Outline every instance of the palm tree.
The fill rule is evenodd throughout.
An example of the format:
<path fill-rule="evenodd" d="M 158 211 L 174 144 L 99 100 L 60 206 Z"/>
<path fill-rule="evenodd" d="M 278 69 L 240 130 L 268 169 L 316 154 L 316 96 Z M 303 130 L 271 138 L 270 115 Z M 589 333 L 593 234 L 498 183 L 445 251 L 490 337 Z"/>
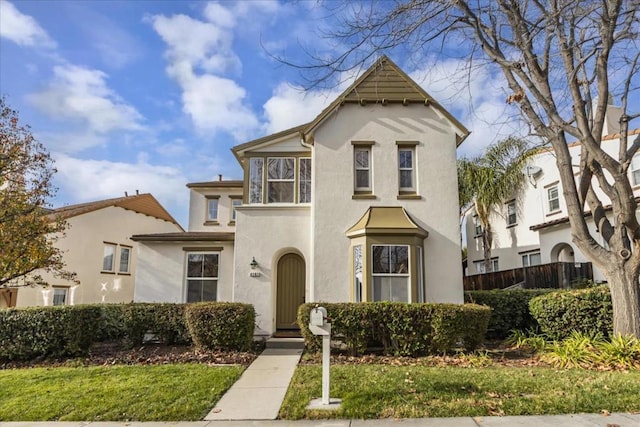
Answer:
<path fill-rule="evenodd" d="M 462 215 L 474 207 L 481 229 L 481 234 L 485 267 L 486 272 L 492 271 L 491 258 L 491 249 L 493 241 L 493 235 L 490 220 L 491 213 L 495 211 L 507 201 L 519 195 L 526 183 L 526 177 L 524 169 L 534 151 L 530 149 L 527 142 L 518 138 L 510 137 L 489 146 L 483 155 L 471 159 L 463 158 L 458 161 L 458 188 Z"/>

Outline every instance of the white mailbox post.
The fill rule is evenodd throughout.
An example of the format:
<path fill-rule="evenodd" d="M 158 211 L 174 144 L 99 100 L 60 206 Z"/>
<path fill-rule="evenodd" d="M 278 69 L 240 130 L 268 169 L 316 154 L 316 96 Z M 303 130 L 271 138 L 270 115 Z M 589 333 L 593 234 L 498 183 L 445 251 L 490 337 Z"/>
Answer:
<path fill-rule="evenodd" d="M 330 347 L 331 325 L 328 321 L 326 308 L 322 307 L 316 307 L 311 310 L 309 328 L 314 335 L 322 336 L 322 397 L 319 406 L 313 399 L 309 407 L 319 409 L 337 409 L 340 405 L 340 399 L 330 399 L 329 395 L 330 383 L 330 376 L 329 372 L 330 362 Z"/>

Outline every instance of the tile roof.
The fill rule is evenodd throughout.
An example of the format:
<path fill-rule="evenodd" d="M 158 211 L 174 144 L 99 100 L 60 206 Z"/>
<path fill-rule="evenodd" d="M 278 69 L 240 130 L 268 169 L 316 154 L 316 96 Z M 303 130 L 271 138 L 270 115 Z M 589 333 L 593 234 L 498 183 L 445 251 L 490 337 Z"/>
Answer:
<path fill-rule="evenodd" d="M 174 233 L 166 233 L 144 234 L 134 235 L 130 238 L 135 241 L 164 242 L 199 241 L 213 242 L 214 241 L 235 241 L 235 232 L 176 232 Z"/>
<path fill-rule="evenodd" d="M 70 205 L 54 209 L 49 215 L 50 218 L 59 217 L 66 219 L 109 207 L 118 207 L 153 217 L 173 223 L 177 225 L 181 228 L 179 224 L 150 193 L 147 193 L 135 195 L 96 201 L 85 203 Z"/>

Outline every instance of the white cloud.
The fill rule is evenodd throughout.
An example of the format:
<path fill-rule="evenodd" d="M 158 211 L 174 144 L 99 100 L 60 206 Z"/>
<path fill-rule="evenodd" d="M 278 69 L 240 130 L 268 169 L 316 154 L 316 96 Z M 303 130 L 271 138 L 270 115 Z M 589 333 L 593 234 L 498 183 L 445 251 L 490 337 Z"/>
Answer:
<path fill-rule="evenodd" d="M 116 130 L 139 130 L 144 129 L 140 123 L 143 118 L 135 108 L 125 102 L 111 89 L 106 84 L 107 75 L 103 72 L 98 70 L 68 64 L 54 67 L 54 77 L 47 88 L 40 92 L 29 95 L 28 99 L 39 109 L 53 118 L 79 120 L 86 125 L 89 131 L 103 134 Z"/>
<path fill-rule="evenodd" d="M 304 92 L 301 88 L 285 83 L 281 83 L 275 89 L 272 96 L 264 105 L 264 114 L 267 121 L 264 127 L 266 133 L 272 133 L 303 124 L 312 120 L 329 104 L 339 95 L 340 91 L 324 92 L 314 91 Z"/>
<path fill-rule="evenodd" d="M 151 193 L 184 225 L 186 225 L 186 212 L 188 208 L 188 192 L 184 186 L 188 179 L 175 167 L 153 165 L 146 161 L 143 156 L 139 158 L 137 163 L 114 162 L 105 160 L 85 160 L 61 154 L 54 155 L 57 170 L 56 180 L 62 191 L 66 194 L 73 195 L 73 199 L 68 203 L 79 203 L 83 202 L 123 196 L 126 190 L 131 196 L 137 189 L 142 193 Z"/>
<path fill-rule="evenodd" d="M 50 48 L 55 48 L 56 44 L 49 36 L 33 17 L 21 13 L 13 4 L 6 0 L 0 0 L 0 36 L 9 39 L 18 44 L 24 46 L 34 46 Z"/>

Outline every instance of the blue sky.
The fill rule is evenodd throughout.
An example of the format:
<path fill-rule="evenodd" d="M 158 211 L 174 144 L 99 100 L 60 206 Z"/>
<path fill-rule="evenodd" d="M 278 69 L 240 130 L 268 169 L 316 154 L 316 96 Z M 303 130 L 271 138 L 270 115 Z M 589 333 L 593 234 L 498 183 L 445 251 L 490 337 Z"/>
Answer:
<path fill-rule="evenodd" d="M 188 193 L 185 183 L 217 179 L 218 173 L 229 179 L 241 179 L 241 169 L 230 150 L 234 145 L 307 122 L 338 95 L 353 76 L 342 76 L 347 83 L 333 89 L 302 92 L 299 71 L 275 61 L 268 52 L 284 56 L 293 62 L 307 63 L 306 50 L 323 53 L 332 50 L 332 42 L 319 36 L 322 26 L 331 25 L 331 12 L 314 2 L 242 1 L 207 2 L 199 1 L 0 1 L 0 92 L 51 153 L 58 170 L 54 181 L 59 190 L 52 204 L 58 206 L 132 194 L 135 190 L 152 193 L 183 226 L 187 227 Z M 419 59 L 399 51 L 387 54 L 473 132 L 461 149 L 461 154 L 477 154 L 485 145 L 517 131 L 516 124 L 504 125 L 505 93 L 503 79 L 478 71 L 470 81 L 459 79 L 464 60 L 425 55 Z"/>

